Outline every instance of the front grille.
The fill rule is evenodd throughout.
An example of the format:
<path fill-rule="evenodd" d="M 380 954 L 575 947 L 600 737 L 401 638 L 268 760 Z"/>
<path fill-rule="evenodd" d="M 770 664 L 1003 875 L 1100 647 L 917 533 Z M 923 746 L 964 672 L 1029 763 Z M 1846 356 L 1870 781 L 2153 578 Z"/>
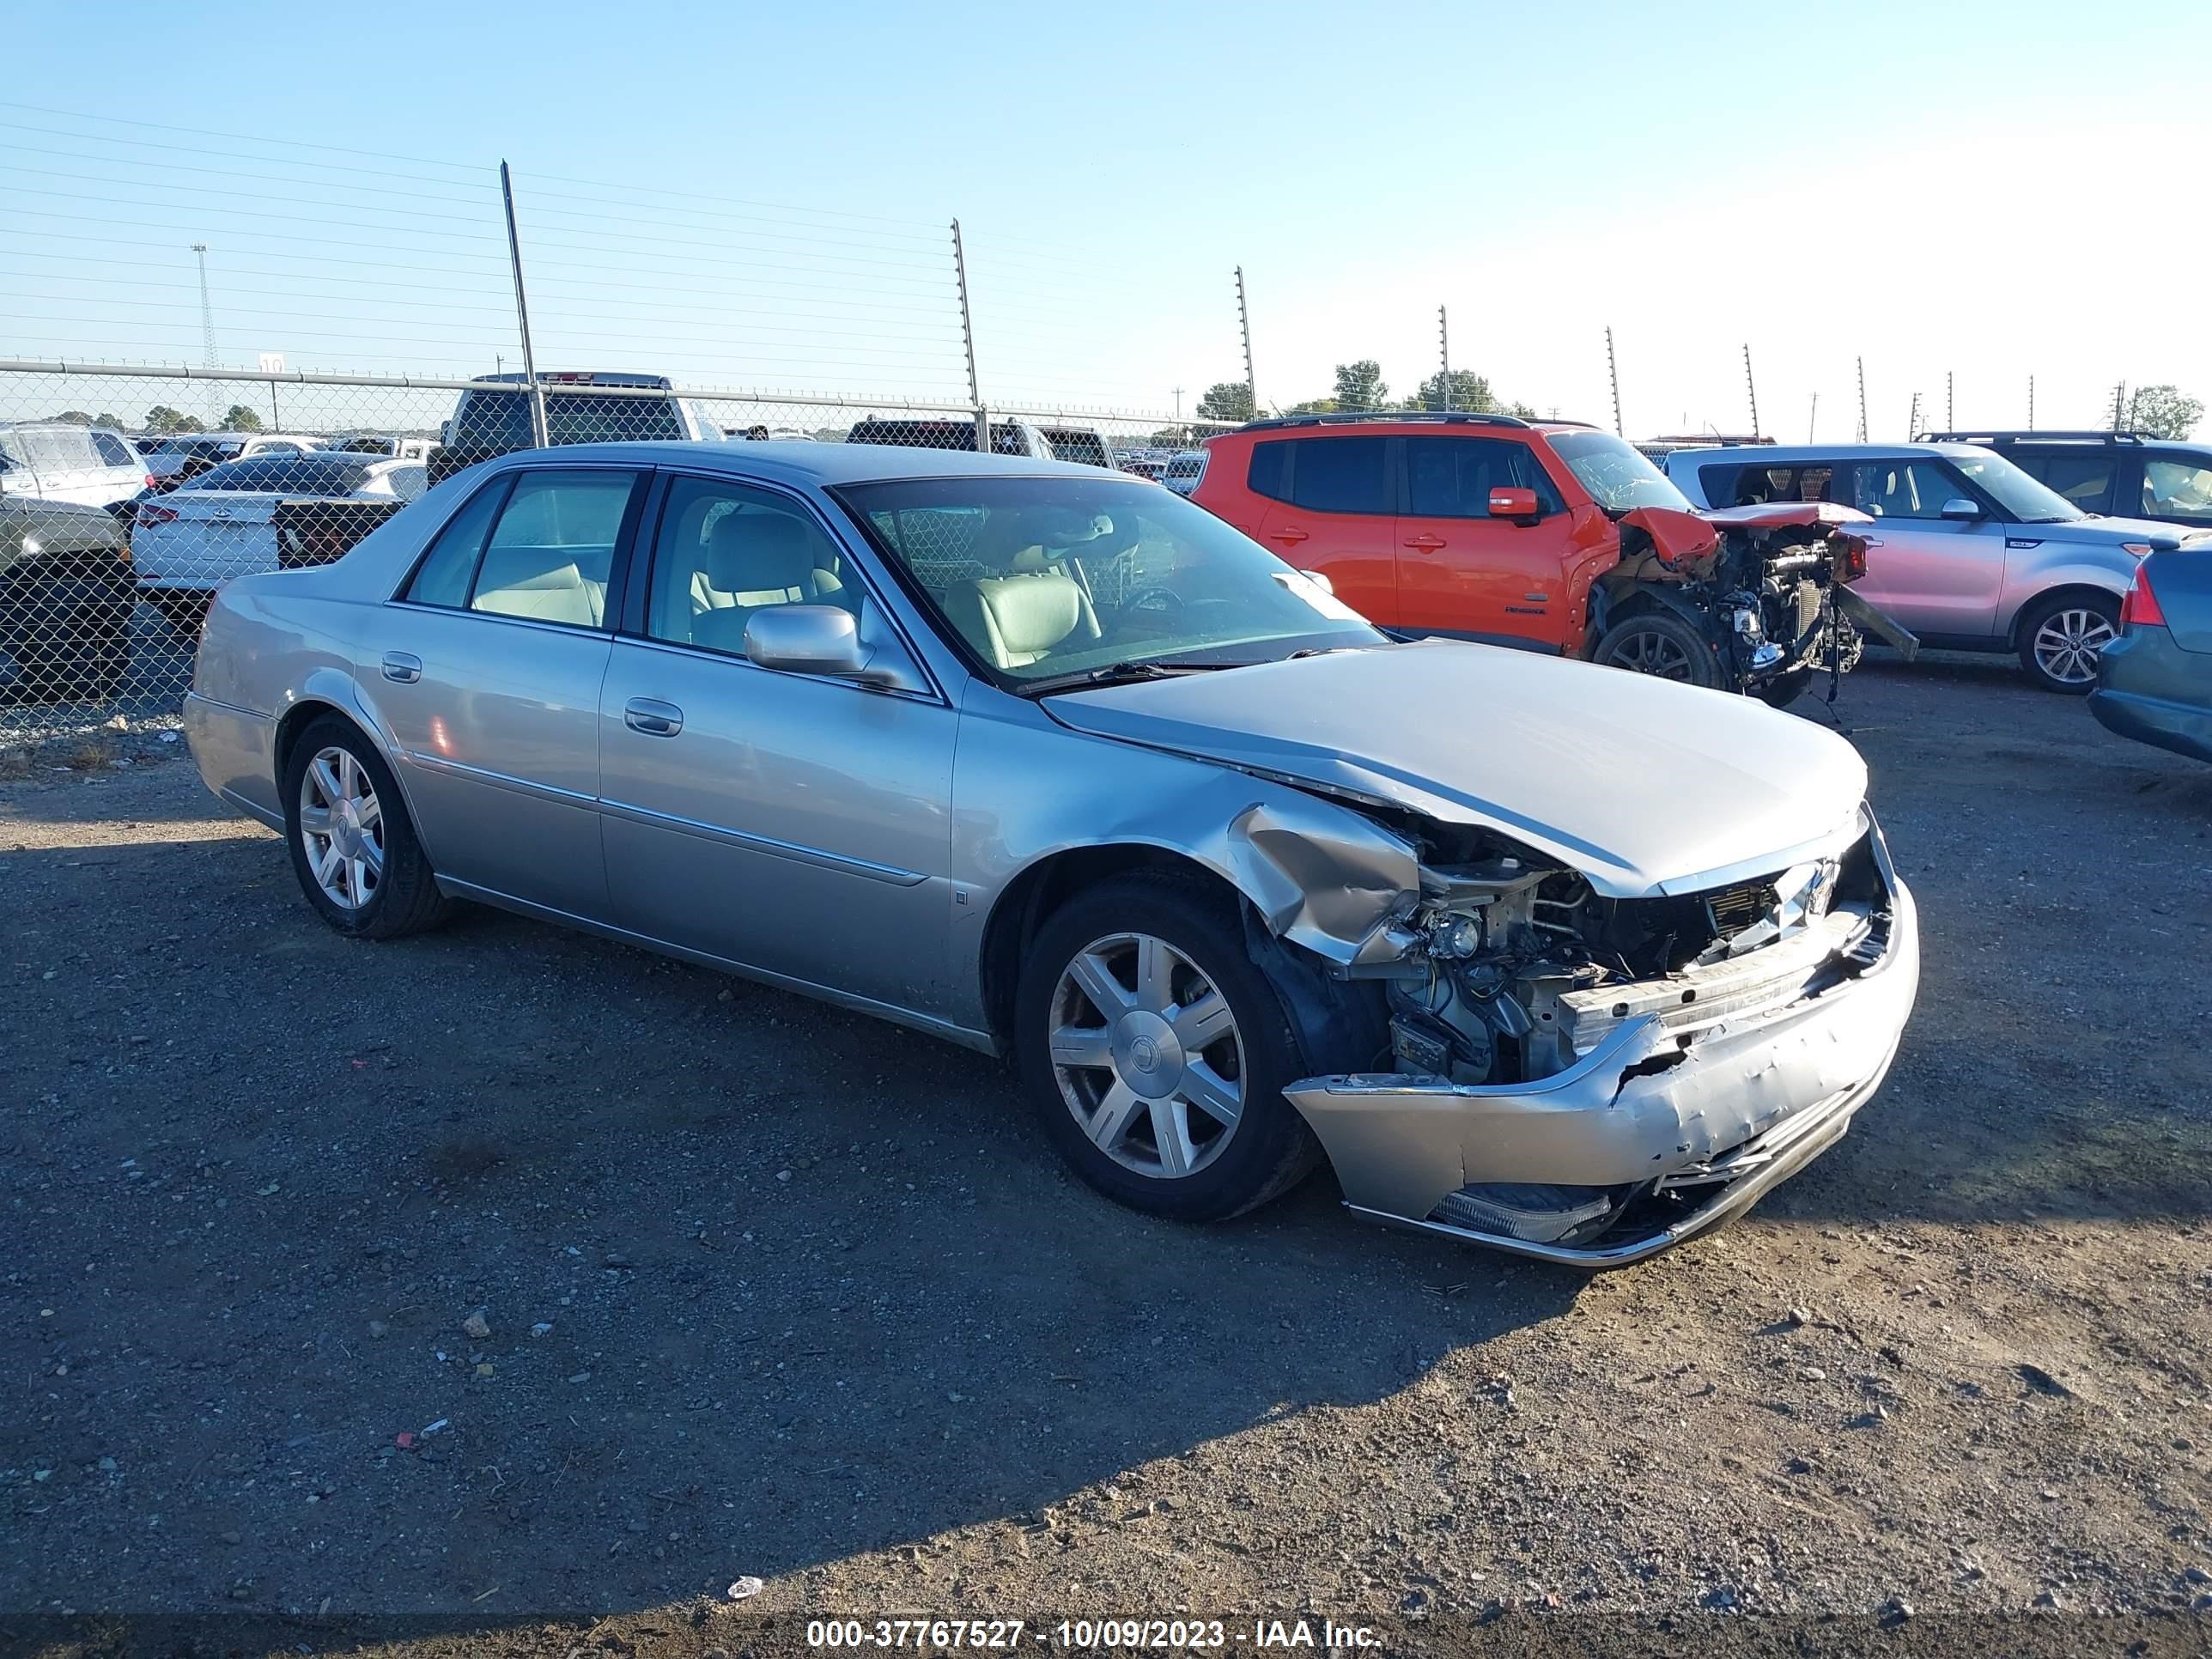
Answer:
<path fill-rule="evenodd" d="M 1771 882 L 1753 881 L 1717 890 L 1706 896 L 1716 939 L 1728 940 L 1767 915 L 1776 907 L 1777 898 Z"/>

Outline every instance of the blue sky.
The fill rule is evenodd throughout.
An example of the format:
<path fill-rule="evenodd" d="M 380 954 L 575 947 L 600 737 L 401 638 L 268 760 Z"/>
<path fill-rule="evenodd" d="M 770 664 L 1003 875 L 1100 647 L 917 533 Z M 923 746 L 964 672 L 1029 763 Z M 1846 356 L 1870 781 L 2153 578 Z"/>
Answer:
<path fill-rule="evenodd" d="M 2019 423 L 2032 373 L 2044 423 L 2093 420 L 2114 380 L 2174 380 L 2212 401 L 2212 356 L 2195 280 L 2212 251 L 2205 188 L 2212 7 L 2002 6 L 596 6 L 295 8 L 252 15 L 170 4 L 38 8 L 12 21 L 0 158 L 0 352 L 198 359 L 191 240 L 209 241 L 223 359 L 279 349 L 292 365 L 481 372 L 514 348 L 489 168 L 514 164 L 542 364 L 658 368 L 705 384 L 957 394 L 965 384 L 945 224 L 963 222 L 987 395 L 1157 410 L 1240 372 L 1231 268 L 1246 269 L 1263 401 L 1324 394 L 1334 362 L 1374 356 L 1400 390 L 1435 368 L 1435 307 L 1449 306 L 1454 360 L 1542 408 L 1610 422 L 1602 329 L 1613 327 L 1631 434 L 1748 423 L 1741 349 L 1752 346 L 1763 426 L 1798 436 L 1817 392 L 1822 434 L 1844 437 L 1856 419 L 1853 357 L 1864 355 L 1875 435 L 1897 435 L 1915 389 L 1936 416 L 1950 372 L 1960 422 Z"/>

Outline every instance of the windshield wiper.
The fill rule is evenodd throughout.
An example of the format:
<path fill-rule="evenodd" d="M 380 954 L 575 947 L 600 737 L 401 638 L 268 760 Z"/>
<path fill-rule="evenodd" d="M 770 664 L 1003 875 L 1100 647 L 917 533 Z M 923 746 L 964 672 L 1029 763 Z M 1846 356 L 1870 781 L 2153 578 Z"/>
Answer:
<path fill-rule="evenodd" d="M 1017 688 L 1022 695 L 1030 696 L 1090 685 L 1102 685 L 1178 677 L 1185 673 L 1232 668 L 1249 665 L 1236 662 L 1182 661 L 1166 659 L 1139 659 L 1115 663 L 1097 668 L 1038 679 Z"/>

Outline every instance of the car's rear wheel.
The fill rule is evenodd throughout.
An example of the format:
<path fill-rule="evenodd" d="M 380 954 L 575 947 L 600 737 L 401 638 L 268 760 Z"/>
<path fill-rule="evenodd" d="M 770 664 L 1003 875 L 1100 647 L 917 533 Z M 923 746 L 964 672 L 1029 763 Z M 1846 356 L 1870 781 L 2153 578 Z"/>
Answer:
<path fill-rule="evenodd" d="M 5 642 L 18 667 L 16 696 L 26 700 L 99 702 L 112 697 L 120 687 L 127 665 L 132 599 L 128 589 L 87 573 L 10 584 L 0 602 L 0 612 L 5 615 Z"/>
<path fill-rule="evenodd" d="M 1279 995 L 1249 957 L 1234 904 L 1196 879 L 1143 873 L 1107 883 L 1072 900 L 1046 921 L 1029 948 L 1017 1000 L 1018 1052 L 1024 1082 L 1050 1139 L 1087 1182 L 1116 1201 L 1151 1213 L 1187 1221 L 1217 1220 L 1245 1212 L 1285 1191 L 1310 1170 L 1318 1152 L 1309 1129 L 1280 1091 L 1303 1073 L 1297 1045 Z"/>
<path fill-rule="evenodd" d="M 1698 631 L 1684 620 L 1663 611 L 1647 611 L 1610 625 L 1592 652 L 1593 662 L 1705 688 L 1717 688 L 1722 683 L 1721 666 L 1715 649 Z"/>
<path fill-rule="evenodd" d="M 289 751 L 283 783 L 288 843 L 296 876 L 309 903 L 333 929 L 351 938 L 390 939 L 424 930 L 446 919 L 451 903 L 440 890 L 389 768 L 375 748 L 352 723 L 333 717 L 314 720 Z"/>
<path fill-rule="evenodd" d="M 2094 688 L 2099 659 L 2104 647 L 2118 636 L 2118 601 L 2103 594 L 2059 594 L 2034 605 L 2021 620 L 2018 634 L 2020 658 L 2030 678 L 2044 690 L 2082 696 Z"/>

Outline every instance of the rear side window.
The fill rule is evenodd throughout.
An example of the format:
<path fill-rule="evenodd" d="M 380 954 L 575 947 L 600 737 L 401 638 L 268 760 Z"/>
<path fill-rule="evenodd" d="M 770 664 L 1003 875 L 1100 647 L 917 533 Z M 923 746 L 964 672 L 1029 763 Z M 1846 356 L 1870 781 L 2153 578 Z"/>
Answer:
<path fill-rule="evenodd" d="M 86 429 L 78 428 L 22 428 L 6 434 L 9 453 L 37 471 L 55 472 L 101 468 L 106 465 Z"/>
<path fill-rule="evenodd" d="M 1287 464 L 1293 445 L 1289 440 L 1257 442 L 1252 451 L 1247 483 L 1252 493 L 1273 500 L 1289 501 Z"/>
<path fill-rule="evenodd" d="M 1826 461 L 1765 466 L 1755 463 L 1721 468 L 1709 467 L 1699 470 L 1708 504 L 1716 509 L 1783 502 L 1826 502 L 1834 499 L 1834 465 Z"/>
<path fill-rule="evenodd" d="M 456 609 L 466 605 L 471 582 L 488 532 L 510 488 L 510 479 L 501 479 L 478 491 L 446 526 L 417 568 L 402 597 L 413 603 Z"/>
<path fill-rule="evenodd" d="M 1300 440 L 1291 484 L 1294 505 L 1312 511 L 1359 514 L 1382 514 L 1390 511 L 1386 486 L 1385 460 L 1387 439 L 1375 436 Z"/>
<path fill-rule="evenodd" d="M 451 444 L 458 449 L 501 452 L 530 447 L 533 441 L 527 399 L 521 393 L 465 392 L 451 434 Z"/>
<path fill-rule="evenodd" d="M 119 433 L 95 428 L 89 434 L 96 449 L 106 464 L 112 466 L 131 466 L 136 468 L 140 459 L 137 452 Z"/>
<path fill-rule="evenodd" d="M 620 527 L 637 475 L 628 471 L 549 471 L 521 473 L 485 546 L 468 603 L 471 610 L 595 629 L 603 623 L 605 596 Z"/>
<path fill-rule="evenodd" d="M 2112 487 L 2115 462 L 2111 453 L 2101 452 L 2087 453 L 2057 453 L 2008 456 L 2020 469 L 2085 511 L 2103 510 Z"/>
<path fill-rule="evenodd" d="M 1487 518 L 1490 492 L 1493 488 L 1510 487 L 1534 489 L 1540 514 L 1550 514 L 1564 510 L 1558 491 L 1528 445 L 1507 440 L 1443 436 L 1407 438 L 1406 456 L 1411 514 L 1420 517 Z"/>

